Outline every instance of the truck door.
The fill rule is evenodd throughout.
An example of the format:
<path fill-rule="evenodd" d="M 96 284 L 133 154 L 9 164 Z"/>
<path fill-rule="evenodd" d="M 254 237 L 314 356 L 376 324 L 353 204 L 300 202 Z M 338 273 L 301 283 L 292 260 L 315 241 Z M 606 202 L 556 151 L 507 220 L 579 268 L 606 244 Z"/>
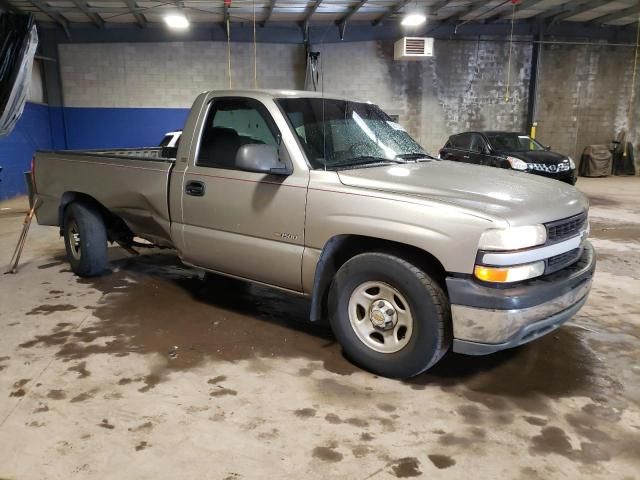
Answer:
<path fill-rule="evenodd" d="M 255 99 L 240 97 L 217 97 L 208 104 L 204 122 L 199 126 L 201 134 L 194 155 L 190 158 L 182 180 L 182 224 L 183 244 L 180 252 L 184 261 L 205 268 L 301 292 L 301 270 L 304 239 L 305 215 L 308 173 L 295 168 L 290 176 L 279 176 L 243 171 L 235 166 L 235 157 L 240 146 L 251 143 L 279 145 L 280 159 L 291 164 L 285 143 L 273 117 L 263 103 Z"/>

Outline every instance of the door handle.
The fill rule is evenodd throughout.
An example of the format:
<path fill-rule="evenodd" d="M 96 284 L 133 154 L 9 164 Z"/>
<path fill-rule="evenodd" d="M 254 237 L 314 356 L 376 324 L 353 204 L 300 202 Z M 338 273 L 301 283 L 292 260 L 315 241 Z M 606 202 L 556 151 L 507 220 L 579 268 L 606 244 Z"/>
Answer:
<path fill-rule="evenodd" d="M 201 182 L 197 181 L 189 181 L 186 185 L 185 190 L 185 194 L 193 196 L 204 196 L 205 192 L 205 184 Z"/>
<path fill-rule="evenodd" d="M 464 155 L 463 157 L 464 159 L 468 159 L 471 158 L 467 155 Z"/>

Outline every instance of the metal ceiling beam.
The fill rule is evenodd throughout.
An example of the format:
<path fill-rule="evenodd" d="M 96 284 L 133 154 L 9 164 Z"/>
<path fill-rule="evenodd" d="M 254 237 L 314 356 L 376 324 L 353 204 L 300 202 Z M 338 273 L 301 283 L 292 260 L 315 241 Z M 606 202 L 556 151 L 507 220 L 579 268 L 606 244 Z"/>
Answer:
<path fill-rule="evenodd" d="M 598 23 L 603 24 L 608 22 L 617 20 L 628 16 L 637 15 L 640 13 L 640 2 L 638 5 L 625 9 L 612 12 L 612 13 L 601 16 L 594 19 L 587 23 Z"/>
<path fill-rule="evenodd" d="M 67 37 L 71 38 L 69 23 L 65 17 L 51 9 L 47 6 L 43 4 L 38 0 L 28 0 L 28 3 L 49 17 L 53 22 L 58 24 L 64 31 Z"/>
<path fill-rule="evenodd" d="M 19 9 L 15 7 L 8 2 L 8 0 L 0 0 L 0 11 L 4 11 L 8 12 L 17 13 L 19 12 Z"/>
<path fill-rule="evenodd" d="M 312 6 L 307 12 L 303 21 L 303 26 L 305 29 L 308 25 L 312 17 L 318 9 L 321 4 L 323 0 L 316 0 L 314 4 Z"/>
<path fill-rule="evenodd" d="M 101 43 L 176 42 L 175 33 L 166 28 L 160 23 L 150 22 L 148 28 L 140 29 L 134 23 L 113 25 L 109 28 L 97 29 L 87 23 L 79 24 L 72 24 L 73 39 L 68 39 L 61 29 L 42 25 L 39 32 L 42 44 L 56 43 Z M 546 38 L 561 37 L 565 40 L 573 39 L 584 44 L 585 40 L 607 40 L 613 45 L 635 48 L 636 30 L 634 26 L 623 26 L 603 25 L 594 29 L 594 25 L 580 22 L 561 22 L 548 26 L 545 32 Z M 372 28 L 370 24 L 350 22 L 348 37 L 344 41 L 396 40 L 405 33 L 398 23 L 388 22 L 377 28 Z M 271 22 L 260 32 L 260 42 L 299 44 L 303 41 L 303 33 L 298 25 L 293 22 L 278 24 Z M 190 29 L 181 34 L 180 39 L 185 42 L 196 41 L 226 41 L 226 30 L 220 21 L 212 22 L 193 23 Z M 496 23 L 486 24 L 474 22 L 465 26 L 459 41 L 477 41 L 477 35 L 499 37 L 496 41 L 507 42 L 512 25 L 505 23 Z M 308 36 L 311 44 L 340 42 L 337 25 L 326 25 L 309 26 Z M 417 36 L 429 36 L 447 41 L 452 39 L 456 25 L 452 23 L 429 23 L 416 32 Z M 233 41 L 238 42 L 254 42 L 253 28 L 250 22 L 236 22 L 234 26 Z M 519 37 L 536 35 L 537 24 L 522 20 L 514 23 L 514 35 Z M 43 55 L 51 56 L 47 52 L 43 50 Z M 526 44 L 531 40 L 520 40 Z"/>
<path fill-rule="evenodd" d="M 488 7 L 486 4 L 486 0 L 472 0 L 469 5 L 465 7 L 462 11 L 458 12 L 451 16 L 446 19 L 450 21 L 455 21 L 462 20 L 462 17 L 466 16 L 478 11 L 483 10 L 489 10 L 495 7 Z"/>
<path fill-rule="evenodd" d="M 102 19 L 97 13 L 91 12 L 88 10 L 88 6 L 86 0 L 72 0 L 74 4 L 78 9 L 82 11 L 82 13 L 86 15 L 96 27 L 100 28 L 104 27 L 104 23 L 105 23 Z"/>
<path fill-rule="evenodd" d="M 412 0 L 404 0 L 397 4 L 391 7 L 383 14 L 380 17 L 373 21 L 373 26 L 377 26 L 384 22 L 387 18 L 397 13 L 405 7 Z"/>
<path fill-rule="evenodd" d="M 516 4 L 516 11 L 520 11 L 534 7 L 546 0 L 524 0 Z M 511 9 L 507 12 L 499 12 L 483 20 L 486 22 L 492 22 L 501 19 L 510 18 L 512 11 Z"/>
<path fill-rule="evenodd" d="M 344 26 L 353 16 L 355 14 L 366 4 L 368 0 L 360 0 L 357 5 L 356 5 L 350 9 L 348 13 L 339 20 L 336 23 L 344 28 Z"/>
<path fill-rule="evenodd" d="M 86 11 L 91 13 L 108 14 L 115 14 L 131 12 L 130 8 L 124 7 L 94 7 L 88 6 L 84 8 Z M 64 7 L 56 6 L 55 11 L 59 13 L 63 13 L 76 12 L 78 8 L 74 6 L 62 6 Z"/>
<path fill-rule="evenodd" d="M 444 0 L 438 2 L 434 4 L 429 7 L 429 13 L 432 15 L 437 15 L 438 12 L 443 9 L 448 7 L 453 1 L 454 0 Z"/>
<path fill-rule="evenodd" d="M 538 18 L 551 18 L 551 23 L 556 23 L 571 17 L 588 11 L 606 4 L 609 0 L 593 0 L 576 4 L 575 3 L 563 4 L 542 12 L 534 17 Z"/>
<path fill-rule="evenodd" d="M 391 7 L 381 16 L 372 22 L 374 26 L 378 26 L 381 24 L 391 16 L 396 14 L 400 12 L 405 6 L 409 4 L 413 0 L 404 0 L 399 3 Z M 445 1 L 440 1 L 430 6 L 429 7 L 429 14 L 434 15 L 441 9 L 445 7 L 454 0 L 443 0 Z"/>
<path fill-rule="evenodd" d="M 147 23 L 145 18 L 141 13 L 137 12 L 135 2 L 134 0 L 124 0 L 126 4 L 128 9 L 134 17 L 139 27 L 141 28 L 145 27 Z"/>

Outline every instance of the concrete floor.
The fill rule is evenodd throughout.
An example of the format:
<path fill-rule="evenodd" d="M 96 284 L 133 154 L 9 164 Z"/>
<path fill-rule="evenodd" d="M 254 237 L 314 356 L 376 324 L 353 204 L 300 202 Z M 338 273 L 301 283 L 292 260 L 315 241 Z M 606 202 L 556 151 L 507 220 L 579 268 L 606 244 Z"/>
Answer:
<path fill-rule="evenodd" d="M 409 382 L 390 381 L 359 370 L 344 359 L 328 328 L 305 324 L 309 306 L 305 300 L 233 281 L 205 283 L 197 271 L 182 266 L 169 254 L 155 254 L 133 257 L 113 247 L 111 273 L 98 279 L 80 280 L 70 272 L 55 228 L 33 226 L 19 274 L 0 276 L 0 478 L 22 479 L 117 478 L 200 478 L 223 479 L 260 478 L 470 478 L 640 478 L 640 178 L 580 179 L 578 186 L 592 198 L 591 225 L 599 262 L 594 287 L 587 306 L 566 326 L 528 346 L 482 358 L 448 354 L 436 368 Z M 0 204 L 0 259 L 5 266 L 16 242 L 26 207 L 21 199 Z"/>

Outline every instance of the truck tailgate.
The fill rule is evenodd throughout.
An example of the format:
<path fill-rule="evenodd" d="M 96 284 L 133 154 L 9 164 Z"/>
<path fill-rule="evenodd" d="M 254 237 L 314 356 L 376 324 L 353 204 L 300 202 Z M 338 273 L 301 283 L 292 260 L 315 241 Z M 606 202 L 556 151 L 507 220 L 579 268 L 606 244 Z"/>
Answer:
<path fill-rule="evenodd" d="M 114 155 L 106 153 L 61 151 L 63 152 L 37 152 L 35 159 L 35 187 L 37 196 L 42 203 L 37 212 L 38 223 L 45 225 L 60 225 L 59 210 L 64 194 L 78 193 L 90 196 L 110 211 L 124 220 L 135 235 L 142 237 L 159 244 L 170 245 L 170 216 L 167 196 L 173 160 L 158 158 L 145 158 L 137 156 Z"/>

